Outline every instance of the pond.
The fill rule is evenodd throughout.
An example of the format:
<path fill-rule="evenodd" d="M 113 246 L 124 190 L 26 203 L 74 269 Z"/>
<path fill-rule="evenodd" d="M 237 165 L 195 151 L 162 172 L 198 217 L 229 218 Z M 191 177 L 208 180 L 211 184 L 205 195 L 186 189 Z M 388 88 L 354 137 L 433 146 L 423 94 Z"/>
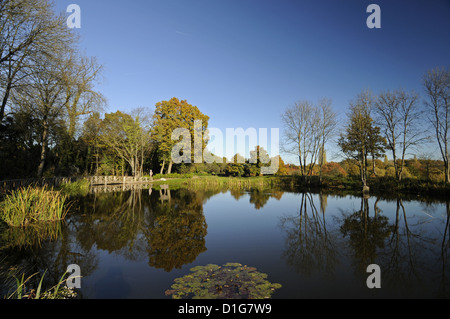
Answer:
<path fill-rule="evenodd" d="M 449 202 L 418 199 L 386 199 L 374 196 L 368 197 L 274 190 L 235 190 L 207 188 L 200 190 L 164 186 L 144 189 L 97 191 L 76 200 L 64 223 L 53 224 L 35 229 L 3 229 L 0 234 L 0 280 L 4 294 L 14 282 L 6 275 L 15 269 L 31 273 L 47 271 L 45 280 L 56 283 L 70 263 L 79 265 L 82 277 L 78 297 L 86 299 L 167 299 L 172 297 L 168 294 L 175 280 L 189 274 L 193 267 L 237 263 L 267 275 L 267 281 L 278 284 L 271 297 L 275 299 L 317 298 L 448 298 L 450 294 L 450 254 Z M 369 288 L 367 282 L 372 273 L 366 268 L 373 264 L 379 265 L 378 280 L 382 288 Z"/>

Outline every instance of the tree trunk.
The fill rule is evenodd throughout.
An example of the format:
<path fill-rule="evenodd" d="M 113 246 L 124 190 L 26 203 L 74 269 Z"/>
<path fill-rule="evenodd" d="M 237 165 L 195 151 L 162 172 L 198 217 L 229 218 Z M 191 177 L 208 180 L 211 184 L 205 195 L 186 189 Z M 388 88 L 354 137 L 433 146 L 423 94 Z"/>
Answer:
<path fill-rule="evenodd" d="M 165 159 L 164 159 L 161 167 L 160 174 L 162 175 L 164 170 L 165 164 Z"/>
<path fill-rule="evenodd" d="M 374 176 L 377 177 L 376 168 L 375 158 L 376 157 L 372 156 L 372 160 L 373 170 Z"/>
<path fill-rule="evenodd" d="M 1 106 L 0 115 L 0 123 L 3 119 L 5 114 L 5 110 L 8 98 L 10 93 L 11 87 L 12 86 L 10 81 L 8 81 L 8 83 L 5 89 L 5 91 Z"/>
<path fill-rule="evenodd" d="M 169 163 L 167 174 L 171 174 L 171 171 L 173 163 L 172 158 Z"/>
<path fill-rule="evenodd" d="M 449 177 L 450 179 L 449 172 L 449 163 L 447 159 L 444 163 L 445 177 L 445 183 L 448 184 L 449 182 Z"/>
<path fill-rule="evenodd" d="M 134 157 L 133 157 L 130 162 L 130 164 L 132 171 L 132 176 L 135 177 L 136 175 L 136 162 Z"/>
<path fill-rule="evenodd" d="M 47 155 L 48 140 L 49 126 L 48 121 L 45 119 L 43 122 L 43 132 L 42 136 L 41 153 L 39 167 L 38 165 L 37 177 L 40 178 L 42 177 L 46 159 Z"/>

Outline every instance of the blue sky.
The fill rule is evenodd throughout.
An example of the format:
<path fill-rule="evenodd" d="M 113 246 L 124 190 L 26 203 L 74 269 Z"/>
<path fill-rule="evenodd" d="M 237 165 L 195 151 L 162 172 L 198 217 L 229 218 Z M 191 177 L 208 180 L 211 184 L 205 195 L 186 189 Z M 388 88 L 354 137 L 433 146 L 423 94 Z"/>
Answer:
<path fill-rule="evenodd" d="M 374 93 L 401 88 L 422 93 L 421 78 L 427 70 L 437 66 L 448 66 L 450 61 L 450 0 L 417 1 L 311 0 L 306 1 L 282 0 L 136 0 L 122 1 L 100 0 L 57 0 L 57 9 L 63 11 L 72 3 L 80 5 L 82 25 L 77 31 L 81 36 L 81 46 L 87 55 L 96 56 L 104 66 L 104 81 L 98 88 L 108 100 L 108 112 L 129 111 L 137 107 L 153 108 L 157 102 L 175 97 L 185 99 L 210 117 L 209 126 L 224 130 L 228 128 L 282 128 L 280 116 L 284 109 L 301 99 L 316 102 L 319 98 L 326 97 L 332 100 L 334 109 L 343 125 L 349 101 L 364 89 L 371 89 Z M 369 29 L 366 24 L 367 6 L 373 2 L 381 7 L 381 29 Z"/>

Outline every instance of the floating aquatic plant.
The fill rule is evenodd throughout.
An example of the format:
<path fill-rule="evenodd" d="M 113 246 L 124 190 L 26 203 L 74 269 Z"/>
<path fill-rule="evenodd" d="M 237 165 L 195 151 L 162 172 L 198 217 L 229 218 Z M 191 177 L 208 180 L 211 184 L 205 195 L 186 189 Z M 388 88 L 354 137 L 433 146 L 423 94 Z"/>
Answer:
<path fill-rule="evenodd" d="M 282 288 L 279 283 L 272 283 L 267 280 L 267 274 L 259 272 L 253 267 L 244 266 L 238 263 L 228 263 L 222 266 L 211 264 L 204 266 L 198 266 L 191 269 L 191 273 L 183 277 L 174 279 L 174 284 L 170 287 L 173 288 L 165 291 L 166 295 L 171 295 L 173 299 L 263 299 L 270 298 L 276 289 Z"/>

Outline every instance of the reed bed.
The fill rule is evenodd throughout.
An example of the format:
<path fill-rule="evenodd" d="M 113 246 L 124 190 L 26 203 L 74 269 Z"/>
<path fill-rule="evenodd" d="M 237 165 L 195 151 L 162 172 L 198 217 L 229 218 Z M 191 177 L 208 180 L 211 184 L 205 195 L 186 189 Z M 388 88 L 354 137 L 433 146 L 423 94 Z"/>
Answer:
<path fill-rule="evenodd" d="M 29 186 L 29 187 L 16 190 L 7 195 L 4 200 L 0 204 L 0 219 L 10 226 L 17 227 L 22 227 L 35 224 L 41 222 L 52 222 L 64 219 L 68 212 L 67 196 L 46 187 L 38 188 Z"/>

